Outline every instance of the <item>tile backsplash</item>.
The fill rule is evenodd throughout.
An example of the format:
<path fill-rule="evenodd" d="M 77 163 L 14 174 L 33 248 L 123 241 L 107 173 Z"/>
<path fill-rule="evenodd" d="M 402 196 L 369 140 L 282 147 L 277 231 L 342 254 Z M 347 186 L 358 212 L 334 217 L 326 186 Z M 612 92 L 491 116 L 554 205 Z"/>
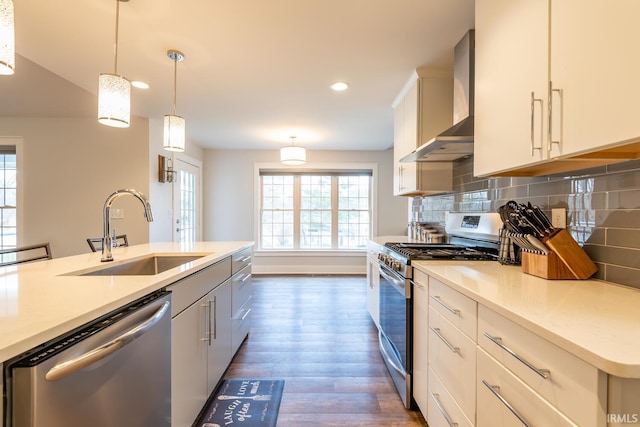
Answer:
<path fill-rule="evenodd" d="M 629 286 L 640 288 L 640 160 L 631 161 L 567 173 L 530 178 L 514 177 L 488 178 L 477 178 L 473 176 L 473 158 L 454 163 L 454 193 L 443 195 L 419 197 L 413 199 L 411 208 L 412 220 L 430 223 L 439 227 L 444 227 L 445 211 L 468 212 L 496 212 L 498 207 L 511 200 L 521 203 L 530 202 L 541 207 L 550 218 L 552 208 L 567 208 L 567 228 L 573 237 L 585 250 L 599 268 L 594 278 Z"/>

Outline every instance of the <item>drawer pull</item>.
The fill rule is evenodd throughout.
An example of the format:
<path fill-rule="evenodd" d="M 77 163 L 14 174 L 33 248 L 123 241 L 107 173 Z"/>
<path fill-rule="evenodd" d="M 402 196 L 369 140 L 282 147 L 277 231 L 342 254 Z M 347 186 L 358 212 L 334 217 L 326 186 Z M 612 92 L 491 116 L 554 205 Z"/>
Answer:
<path fill-rule="evenodd" d="M 439 394 L 435 394 L 430 391 L 429 392 L 430 396 L 445 419 L 449 427 L 457 427 L 458 423 L 453 422 L 453 421 L 448 414 L 445 409 L 442 405 L 439 399 Z"/>
<path fill-rule="evenodd" d="M 251 256 L 246 256 L 239 260 L 236 261 L 238 262 L 243 263 L 251 259 Z"/>
<path fill-rule="evenodd" d="M 540 369 L 536 367 L 521 356 L 512 350 L 502 343 L 502 339 L 499 337 L 494 337 L 485 331 L 484 336 L 486 337 L 494 343 L 514 357 L 544 379 L 548 379 L 550 376 L 550 370 L 544 369 Z"/>
<path fill-rule="evenodd" d="M 437 302 L 443 307 L 450 312 L 455 315 L 459 315 L 461 310 L 452 308 L 442 301 L 440 296 L 431 296 L 431 298 L 435 300 Z"/>
<path fill-rule="evenodd" d="M 450 343 L 448 341 L 440 332 L 440 328 L 436 328 L 430 327 L 430 328 L 447 346 L 453 353 L 459 353 L 460 349 L 459 347 L 455 347 Z"/>
<path fill-rule="evenodd" d="M 241 321 L 244 321 L 249 314 L 252 310 L 253 309 L 246 309 L 245 312 L 246 313 L 242 316 L 240 318 Z"/>
<path fill-rule="evenodd" d="M 421 289 L 424 289 L 424 285 L 421 284 L 417 282 L 412 281 L 412 284 L 417 287 Z"/>
<path fill-rule="evenodd" d="M 533 426 L 527 421 L 525 417 L 518 412 L 499 392 L 500 388 L 499 386 L 491 385 L 487 381 L 483 379 L 482 382 L 494 395 L 496 397 L 507 407 L 512 414 L 518 418 L 523 425 L 527 427 Z"/>
<path fill-rule="evenodd" d="M 252 274 L 250 273 L 245 275 L 244 276 L 244 277 L 239 281 L 243 283 L 246 282 L 250 277 L 251 279 Z"/>

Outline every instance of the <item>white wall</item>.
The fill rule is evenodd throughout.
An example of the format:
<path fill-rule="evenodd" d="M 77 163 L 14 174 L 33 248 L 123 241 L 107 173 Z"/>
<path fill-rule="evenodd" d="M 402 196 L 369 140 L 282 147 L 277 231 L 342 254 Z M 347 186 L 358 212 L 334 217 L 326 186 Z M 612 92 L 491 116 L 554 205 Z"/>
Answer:
<path fill-rule="evenodd" d="M 204 240 L 254 240 L 254 162 L 279 162 L 279 150 L 205 150 L 204 155 Z M 378 163 L 377 229 L 373 235 L 396 235 L 406 233 L 407 221 L 407 198 L 393 196 L 393 151 L 307 151 L 308 163 Z M 253 264 L 254 272 L 258 274 L 264 273 L 277 274 L 298 273 L 315 274 L 330 273 L 361 274 L 365 272 L 365 253 L 355 256 L 318 256 L 314 254 L 294 254 L 290 256 L 269 256 L 257 253 Z"/>
<path fill-rule="evenodd" d="M 95 118 L 42 118 L 0 117 L 0 136 L 23 137 L 22 177 L 23 191 L 23 224 L 19 224 L 21 235 L 19 244 L 50 243 L 54 257 L 61 257 L 90 251 L 85 238 L 102 236 L 102 209 L 107 196 L 117 189 L 133 188 L 147 194 L 149 190 L 149 140 L 148 119 L 132 118 L 132 127 L 125 129 L 110 128 L 99 124 Z M 135 198 L 125 197 L 115 202 L 114 208 L 124 208 L 125 218 L 112 221 L 118 233 L 127 233 L 131 245 L 149 241 L 149 227 L 144 218 L 142 206 Z"/>

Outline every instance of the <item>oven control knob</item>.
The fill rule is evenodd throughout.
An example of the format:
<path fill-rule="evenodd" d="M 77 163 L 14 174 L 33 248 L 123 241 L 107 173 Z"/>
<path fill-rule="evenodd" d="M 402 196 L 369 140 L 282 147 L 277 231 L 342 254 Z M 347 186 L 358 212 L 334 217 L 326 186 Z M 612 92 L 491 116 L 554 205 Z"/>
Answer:
<path fill-rule="evenodd" d="M 397 272 L 400 271 L 401 267 L 399 262 L 395 261 L 392 261 L 391 266 L 392 269 Z"/>

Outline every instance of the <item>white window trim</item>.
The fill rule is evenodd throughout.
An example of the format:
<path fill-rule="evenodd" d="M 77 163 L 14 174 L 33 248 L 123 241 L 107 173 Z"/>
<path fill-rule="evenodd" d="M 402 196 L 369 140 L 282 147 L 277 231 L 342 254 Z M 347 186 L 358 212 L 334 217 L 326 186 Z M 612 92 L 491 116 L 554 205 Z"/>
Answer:
<path fill-rule="evenodd" d="M 293 171 L 308 170 L 330 170 L 334 171 L 347 170 L 371 170 L 371 230 L 377 230 L 377 212 L 378 204 L 377 200 L 378 188 L 378 163 L 308 163 L 302 166 L 290 166 L 279 163 L 269 162 L 254 162 L 254 240 L 256 243 L 253 255 L 262 256 L 334 256 L 338 255 L 351 256 L 360 256 L 366 253 L 366 250 L 353 249 L 331 250 L 316 250 L 312 251 L 301 249 L 282 250 L 272 251 L 260 250 L 260 199 L 261 195 L 260 172 L 263 169 L 278 169 L 286 172 L 287 168 Z"/>

